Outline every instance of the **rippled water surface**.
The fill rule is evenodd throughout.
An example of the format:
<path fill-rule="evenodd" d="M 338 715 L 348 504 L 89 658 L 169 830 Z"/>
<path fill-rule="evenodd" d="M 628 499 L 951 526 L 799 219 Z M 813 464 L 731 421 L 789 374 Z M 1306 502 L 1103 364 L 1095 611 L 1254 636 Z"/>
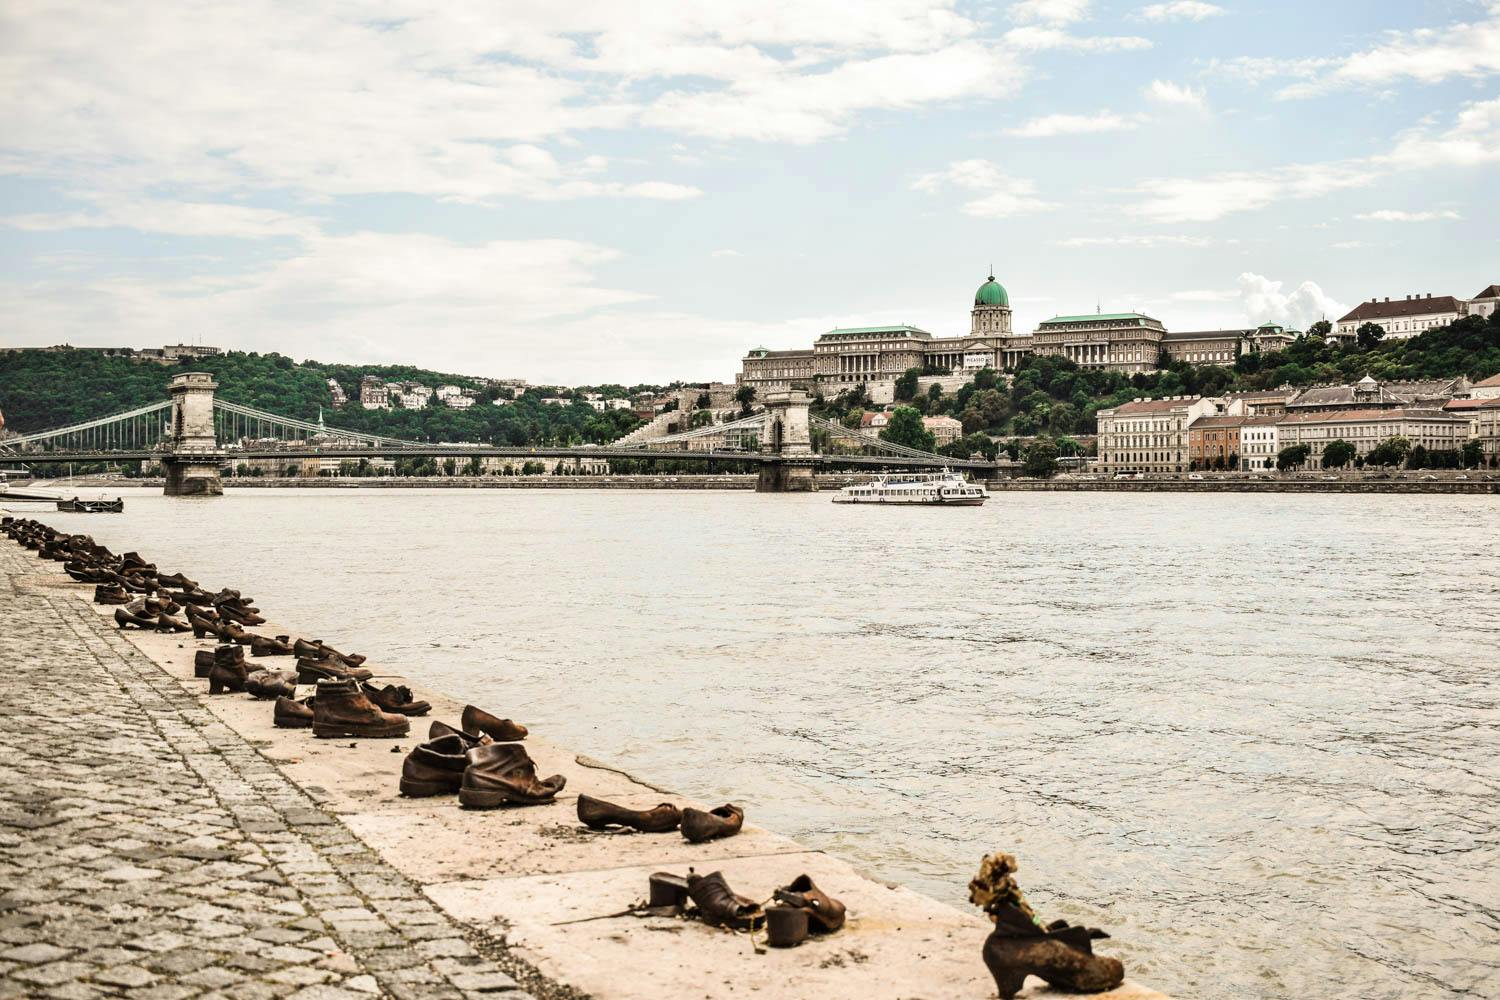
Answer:
<path fill-rule="evenodd" d="M 738 492 L 234 490 L 222 501 L 176 500 L 129 490 L 124 516 L 43 515 L 212 584 L 241 587 L 274 617 L 403 669 L 416 680 L 524 720 L 549 737 L 702 799 L 741 801 L 753 819 L 846 857 L 871 872 L 960 904 L 980 855 L 1003 847 L 1021 857 L 1023 885 L 1045 915 L 1095 921 L 1111 931 L 1131 976 L 1183 997 L 1500 997 L 1500 500 L 1491 497 L 1005 494 L 977 511 L 835 507 L 826 496 L 762 496 Z"/>

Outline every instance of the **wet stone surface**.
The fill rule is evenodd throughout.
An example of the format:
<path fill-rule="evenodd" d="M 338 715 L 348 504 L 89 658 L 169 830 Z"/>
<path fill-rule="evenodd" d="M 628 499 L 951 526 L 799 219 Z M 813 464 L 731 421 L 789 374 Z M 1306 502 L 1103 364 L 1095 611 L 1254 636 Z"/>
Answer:
<path fill-rule="evenodd" d="M 0 998 L 121 996 L 146 1000 L 204 997 L 321 999 L 529 997 L 502 968 L 513 963 L 487 939 L 480 955 L 455 923 L 248 744 L 76 598 L 54 588 L 26 586 L 19 578 L 50 571 L 31 553 L 0 537 L 0 796 Z M 571 992 L 543 982 L 534 992 L 543 997 Z"/>

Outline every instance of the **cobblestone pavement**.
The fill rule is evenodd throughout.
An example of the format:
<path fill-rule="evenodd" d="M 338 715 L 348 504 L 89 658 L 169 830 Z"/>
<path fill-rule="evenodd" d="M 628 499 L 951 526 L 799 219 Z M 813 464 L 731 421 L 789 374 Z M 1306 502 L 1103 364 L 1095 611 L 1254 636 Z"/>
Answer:
<path fill-rule="evenodd" d="M 484 995 L 519 1000 L 529 996 L 413 886 L 76 597 L 18 581 L 20 575 L 53 572 L 32 554 L 0 536 L 0 878 L 0 997 L 238 998 L 463 998 Z M 535 992 L 547 996 L 557 988 L 542 982 Z"/>

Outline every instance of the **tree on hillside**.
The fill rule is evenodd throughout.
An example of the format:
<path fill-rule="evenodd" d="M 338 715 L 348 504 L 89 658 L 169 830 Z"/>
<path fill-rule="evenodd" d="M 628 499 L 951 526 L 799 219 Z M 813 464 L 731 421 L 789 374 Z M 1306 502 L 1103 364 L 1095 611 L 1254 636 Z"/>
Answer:
<path fill-rule="evenodd" d="M 1366 466 L 1398 466 L 1405 462 L 1411 451 L 1411 442 L 1403 436 L 1392 436 L 1381 441 L 1366 455 Z"/>
<path fill-rule="evenodd" d="M 740 417 L 749 417 L 752 412 L 752 406 L 756 398 L 757 392 L 754 386 L 746 384 L 740 387 L 735 394 L 735 399 L 741 405 Z"/>
<path fill-rule="evenodd" d="M 1326 469 L 1346 467 L 1354 460 L 1357 450 L 1354 445 L 1340 438 L 1330 442 L 1324 447 L 1322 455 L 1322 467 Z"/>
<path fill-rule="evenodd" d="M 1026 448 L 1023 468 L 1026 475 L 1038 478 L 1050 478 L 1058 469 L 1058 449 L 1051 441 L 1039 440 L 1031 443 Z"/>
<path fill-rule="evenodd" d="M 881 439 L 894 444 L 929 452 L 933 452 L 935 445 L 935 436 L 924 427 L 921 415 L 914 407 L 896 407 L 887 424 L 878 434 Z"/>
<path fill-rule="evenodd" d="M 1362 350 L 1368 351 L 1375 347 L 1384 337 L 1386 332 L 1383 326 L 1372 322 L 1366 322 L 1356 329 L 1356 340 L 1358 347 Z"/>
<path fill-rule="evenodd" d="M 1306 332 L 1306 336 L 1326 339 L 1332 332 L 1333 326 L 1327 319 L 1320 319 L 1309 326 Z"/>
<path fill-rule="evenodd" d="M 1276 467 L 1278 471 L 1285 471 L 1300 466 L 1306 462 L 1311 452 L 1310 446 L 1303 444 L 1283 447 L 1278 453 Z"/>
<path fill-rule="evenodd" d="M 1478 440 L 1470 440 L 1463 445 L 1460 453 L 1463 468 L 1476 468 L 1483 464 L 1484 458 L 1483 444 Z"/>
<path fill-rule="evenodd" d="M 899 401 L 908 401 L 914 398 L 918 389 L 918 380 L 921 373 L 920 369 L 916 367 L 906 369 L 894 382 L 894 398 Z"/>

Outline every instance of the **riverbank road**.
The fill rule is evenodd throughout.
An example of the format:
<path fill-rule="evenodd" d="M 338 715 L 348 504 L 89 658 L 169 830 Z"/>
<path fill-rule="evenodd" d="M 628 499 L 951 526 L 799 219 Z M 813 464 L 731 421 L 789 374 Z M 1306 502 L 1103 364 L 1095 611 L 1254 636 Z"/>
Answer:
<path fill-rule="evenodd" d="M 219 995 L 237 1000 L 498 997 L 521 1000 L 529 995 L 504 969 L 500 946 L 467 940 L 462 929 L 238 735 L 64 586 L 52 566 L 7 541 L 0 548 L 0 978 L 0 997 L 124 997 L 157 1000 Z M 572 995 L 540 979 L 526 984 L 539 997 Z"/>

